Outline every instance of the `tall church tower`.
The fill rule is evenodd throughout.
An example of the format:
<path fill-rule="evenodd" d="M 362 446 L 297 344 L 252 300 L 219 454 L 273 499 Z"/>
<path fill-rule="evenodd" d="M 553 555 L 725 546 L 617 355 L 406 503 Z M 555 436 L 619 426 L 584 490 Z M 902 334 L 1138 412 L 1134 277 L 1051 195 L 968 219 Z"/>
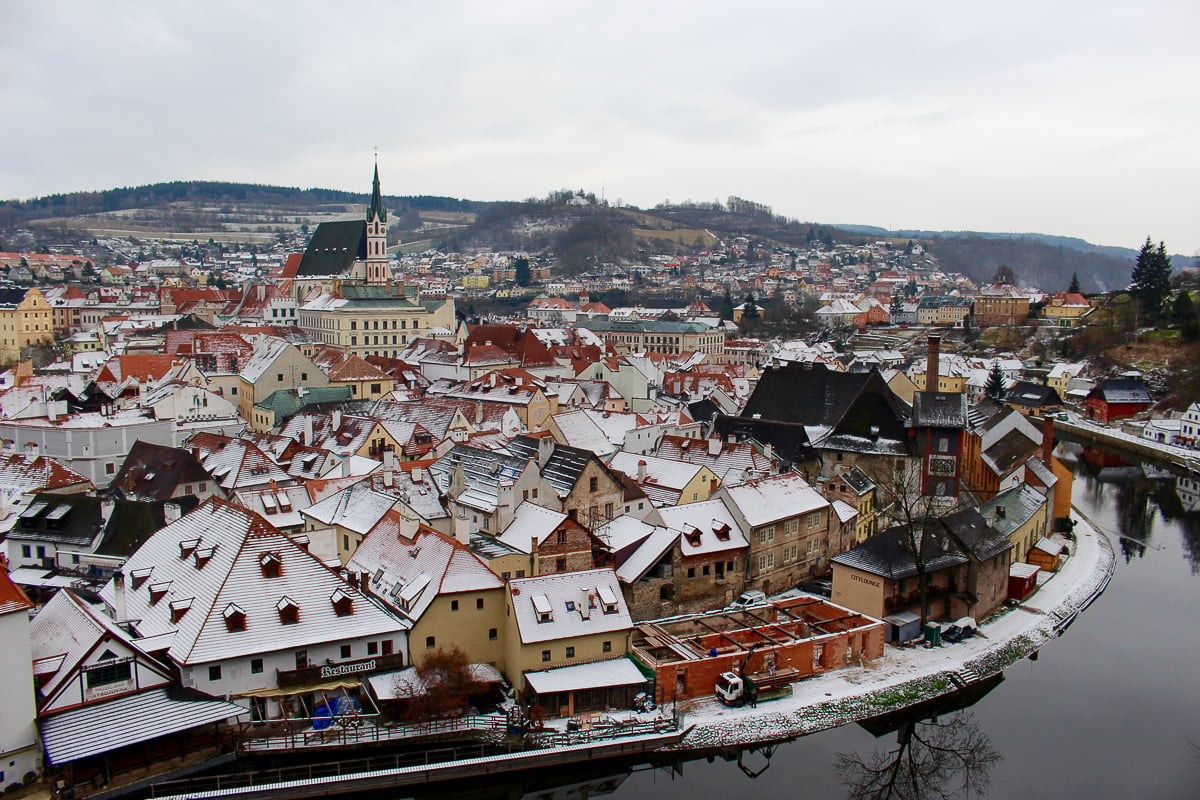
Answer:
<path fill-rule="evenodd" d="M 378 168 L 376 161 L 374 174 L 372 198 L 366 217 L 366 240 L 367 244 L 366 271 L 366 285 L 386 286 L 391 275 L 388 262 L 386 238 L 387 228 L 387 213 L 382 201 Z"/>

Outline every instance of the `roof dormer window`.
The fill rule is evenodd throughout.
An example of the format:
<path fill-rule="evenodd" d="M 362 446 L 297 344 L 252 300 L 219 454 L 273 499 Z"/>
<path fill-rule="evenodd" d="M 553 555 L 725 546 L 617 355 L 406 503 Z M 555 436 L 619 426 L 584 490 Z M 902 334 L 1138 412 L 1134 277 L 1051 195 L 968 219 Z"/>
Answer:
<path fill-rule="evenodd" d="M 266 552 L 261 555 L 259 560 L 263 578 L 276 578 L 281 576 L 281 560 L 279 554 L 275 552 Z"/>
<path fill-rule="evenodd" d="M 231 632 L 244 631 L 246 628 L 246 616 L 245 612 L 241 607 L 234 603 L 229 603 L 222 612 L 227 630 Z"/>
<path fill-rule="evenodd" d="M 330 598 L 335 614 L 340 617 L 354 614 L 353 602 L 353 598 L 345 591 L 340 588 L 333 592 Z"/>
<path fill-rule="evenodd" d="M 538 623 L 547 623 L 553 620 L 552 606 L 546 595 L 541 594 L 539 595 L 534 595 L 531 599 L 537 618 Z"/>
<path fill-rule="evenodd" d="M 192 597 L 180 600 L 172 601 L 169 605 L 171 613 L 171 619 L 172 623 L 178 623 L 190 608 L 193 601 Z"/>
<path fill-rule="evenodd" d="M 281 624 L 286 625 L 297 624 L 299 621 L 299 608 L 297 603 L 289 597 L 283 596 L 276 605 Z"/>
<path fill-rule="evenodd" d="M 131 588 L 135 590 L 140 588 L 148 579 L 153 571 L 153 566 L 141 569 L 133 570 L 131 574 Z"/>
<path fill-rule="evenodd" d="M 180 542 L 180 559 L 188 559 L 196 549 L 201 541 L 198 537 L 194 539 L 184 540 Z"/>
<path fill-rule="evenodd" d="M 155 605 L 167 594 L 171 586 L 171 582 L 167 581 L 149 585 L 150 605 Z"/>
<path fill-rule="evenodd" d="M 211 547 L 197 548 L 194 555 L 196 569 L 202 569 L 212 557 L 215 552 L 215 546 Z"/>

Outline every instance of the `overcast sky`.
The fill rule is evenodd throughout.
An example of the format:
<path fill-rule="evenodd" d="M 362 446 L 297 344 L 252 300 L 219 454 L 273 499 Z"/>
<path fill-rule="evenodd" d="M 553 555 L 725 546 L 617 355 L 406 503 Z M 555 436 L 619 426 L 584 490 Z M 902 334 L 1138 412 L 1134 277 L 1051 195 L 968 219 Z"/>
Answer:
<path fill-rule="evenodd" d="M 1098 243 L 1137 247 L 1149 234 L 1175 252 L 1200 253 L 1200 47 L 1200 2 L 1073 0 L 993 3 L 848 0 L 758 3 L 491 0 L 484 2 L 159 2 L 6 0 L 0 13 L 0 199 L 176 180 L 208 179 L 368 191 L 376 146 L 385 193 L 447 195 L 481 200 L 522 199 L 562 188 L 580 188 L 647 208 L 665 200 L 723 200 L 732 194 L 771 205 L 776 213 L 808 221 L 947 230 L 1027 231 L 1077 236 Z"/>

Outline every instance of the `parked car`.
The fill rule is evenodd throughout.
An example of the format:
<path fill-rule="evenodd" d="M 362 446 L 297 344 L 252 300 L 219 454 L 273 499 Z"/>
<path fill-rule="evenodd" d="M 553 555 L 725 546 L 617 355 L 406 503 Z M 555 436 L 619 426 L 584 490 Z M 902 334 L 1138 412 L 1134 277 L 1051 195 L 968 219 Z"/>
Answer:
<path fill-rule="evenodd" d="M 765 604 L 767 600 L 765 593 L 760 590 L 747 590 L 738 596 L 730 605 L 731 608 L 739 608 Z"/>
<path fill-rule="evenodd" d="M 971 617 L 963 617 L 956 621 L 942 632 L 942 639 L 947 642 L 955 643 L 960 642 L 972 637 L 976 632 L 978 627 L 976 621 Z"/>
<path fill-rule="evenodd" d="M 831 579 L 823 578 L 818 578 L 805 581 L 799 584 L 799 589 L 810 594 L 822 596 L 827 598 L 831 597 L 833 585 Z"/>

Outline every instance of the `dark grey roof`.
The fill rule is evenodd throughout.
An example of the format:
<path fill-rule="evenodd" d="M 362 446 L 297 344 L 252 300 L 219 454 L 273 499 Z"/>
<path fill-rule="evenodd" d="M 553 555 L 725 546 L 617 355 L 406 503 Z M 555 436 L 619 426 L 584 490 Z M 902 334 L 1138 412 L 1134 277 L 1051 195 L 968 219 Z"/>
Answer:
<path fill-rule="evenodd" d="M 319 224 L 305 252 L 297 269 L 297 277 L 312 276 L 340 275 L 348 271 L 356 260 L 364 260 L 367 254 L 366 247 L 366 222 L 362 220 L 327 222 Z"/>
<path fill-rule="evenodd" d="M 581 449 L 555 443 L 553 451 L 546 463 L 540 470 L 543 477 L 552 484 L 560 497 L 568 496 L 586 465 L 596 456 L 589 450 Z M 507 451 L 520 459 L 537 461 L 539 452 L 538 439 L 526 436 L 517 436 L 507 446 Z"/>
<path fill-rule="evenodd" d="M 1017 463 L 1023 460 L 1038 450 L 1039 443 L 1033 440 L 1018 429 L 1014 428 L 984 451 L 983 456 L 994 465 L 998 473 L 1002 475 L 1007 473 Z"/>
<path fill-rule="evenodd" d="M 849 485 L 857 494 L 861 495 L 874 488 L 876 484 L 863 470 L 856 466 L 850 468 L 839 473 L 837 477 Z"/>
<path fill-rule="evenodd" d="M 761 419 L 815 426 L 822 425 L 831 427 L 838 423 L 855 398 L 859 395 L 872 373 L 845 373 L 832 371 L 820 364 L 810 365 L 790 364 L 764 371 L 742 413 L 746 418 L 758 415 Z"/>
<path fill-rule="evenodd" d="M 770 444 L 779 458 L 790 464 L 801 464 L 814 460 L 816 455 L 804 425 L 791 422 L 782 422 L 745 416 L 731 416 L 721 414 L 714 419 L 713 433 L 722 438 L 733 435 L 738 442 L 753 439 L 762 444 Z"/>
<path fill-rule="evenodd" d="M 959 429 L 965 428 L 967 423 L 967 405 L 965 393 L 957 393 L 926 391 L 914 392 L 912 411 L 912 423 L 914 427 L 954 428 Z"/>
<path fill-rule="evenodd" d="M 109 487 L 124 497 L 157 500 L 170 500 L 179 484 L 213 480 L 211 475 L 190 451 L 138 440 L 134 444 Z"/>
<path fill-rule="evenodd" d="M 926 573 L 966 563 L 970 560 L 987 561 L 1013 547 L 1006 535 L 989 526 L 986 519 L 976 509 L 970 508 L 928 521 L 928 527 L 920 542 Z M 905 543 L 907 534 L 905 526 L 897 526 L 870 537 L 857 547 L 832 559 L 835 563 L 861 570 L 893 580 L 899 580 L 917 575 L 916 561 Z"/>
<path fill-rule="evenodd" d="M 1132 377 L 1121 377 L 1102 381 L 1095 386 L 1089 394 L 1088 398 L 1099 398 L 1108 403 L 1145 403 L 1150 404 L 1154 402 L 1150 392 L 1144 381 L 1140 378 Z"/>
<path fill-rule="evenodd" d="M 1046 406 L 1062 406 L 1062 401 L 1056 390 L 1048 386 L 1026 381 L 1018 381 L 1006 390 L 1003 398 L 1005 403 L 1034 408 Z"/>

